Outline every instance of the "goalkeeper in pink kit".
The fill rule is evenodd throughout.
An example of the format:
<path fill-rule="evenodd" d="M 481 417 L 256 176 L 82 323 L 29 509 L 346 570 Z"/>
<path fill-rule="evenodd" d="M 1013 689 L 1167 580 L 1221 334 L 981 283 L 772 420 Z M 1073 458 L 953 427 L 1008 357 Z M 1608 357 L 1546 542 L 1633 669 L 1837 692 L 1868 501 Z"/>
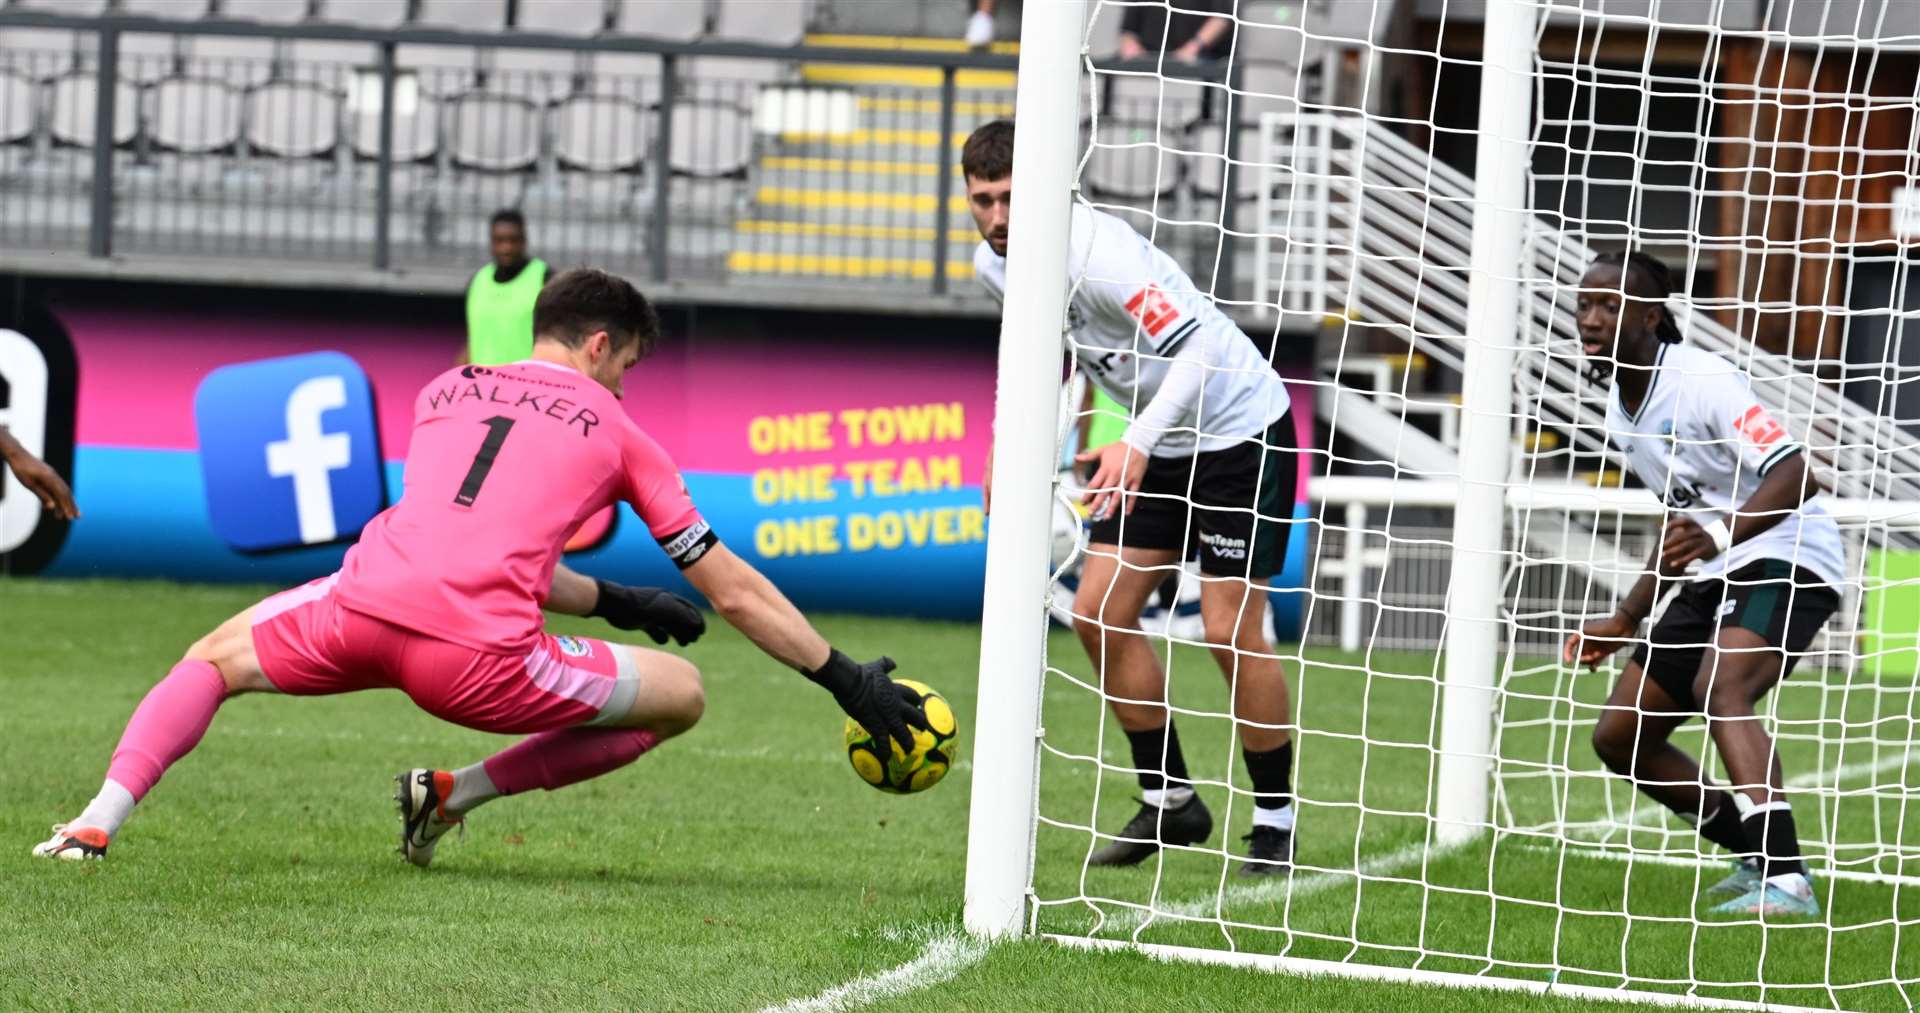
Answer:
<path fill-rule="evenodd" d="M 553 790 L 614 771 L 698 722 L 705 705 L 700 675 L 691 663 L 664 651 L 548 634 L 540 610 L 602 617 L 617 626 L 688 644 L 705 630 L 700 612 L 675 594 L 596 581 L 559 565 L 563 543 L 581 521 L 617 501 L 626 502 L 714 609 L 768 654 L 828 689 L 851 718 L 912 748 L 909 727 L 926 727 L 917 693 L 888 679 L 889 658 L 860 665 L 830 646 L 768 580 L 722 545 L 695 508 L 673 463 L 621 408 L 622 374 L 650 351 L 659 330 L 653 309 L 629 283 L 600 271 L 580 268 L 550 280 L 537 299 L 532 358 L 500 367 L 461 367 L 440 376 L 418 395 L 403 498 L 369 523 L 338 573 L 261 601 L 195 643 L 138 706 L 114 752 L 101 791 L 79 816 L 61 825 L 33 853 L 64 859 L 102 858 L 130 812 L 168 768 L 197 745 L 223 699 L 246 691 L 320 696 L 376 688 L 397 688 L 434 716 L 475 729 L 531 736 L 480 762 L 453 771 L 419 767 L 399 775 L 403 855 L 427 866 L 438 839 L 478 804 L 537 788 Z"/>

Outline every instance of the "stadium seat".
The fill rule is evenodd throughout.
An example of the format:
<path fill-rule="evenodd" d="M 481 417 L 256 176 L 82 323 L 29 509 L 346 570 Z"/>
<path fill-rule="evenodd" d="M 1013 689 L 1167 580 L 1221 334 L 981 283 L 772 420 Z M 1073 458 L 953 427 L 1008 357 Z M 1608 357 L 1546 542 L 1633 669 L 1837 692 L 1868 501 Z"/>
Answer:
<path fill-rule="evenodd" d="M 788 66 L 785 61 L 727 57 L 697 57 L 684 60 L 680 65 L 684 90 L 696 99 L 711 101 L 729 102 L 744 108 L 750 108 L 761 85 L 777 81 L 786 75 Z"/>
<path fill-rule="evenodd" d="M 290 24 L 300 22 L 306 18 L 308 6 L 307 0 L 222 0 L 219 10 L 220 17 L 277 24 Z"/>
<path fill-rule="evenodd" d="M 208 153 L 231 147 L 240 137 L 243 120 L 243 100 L 241 91 L 221 81 L 185 78 L 176 78 L 161 82 L 152 89 L 153 116 L 152 136 L 155 143 L 167 149 L 189 154 Z"/>
<path fill-rule="evenodd" d="M 1159 122 L 1165 130 L 1183 129 L 1201 117 L 1203 90 L 1199 83 L 1144 74 L 1102 74 L 1105 99 L 1101 105 L 1101 119 L 1112 117 L 1134 123 Z M 1216 88 L 1215 103 L 1222 101 L 1225 91 Z"/>
<path fill-rule="evenodd" d="M 12 5 L 19 8 L 72 16 L 86 17 L 97 16 L 105 13 L 108 5 L 107 0 L 12 0 Z"/>
<path fill-rule="evenodd" d="M 0 143 L 14 143 L 29 138 L 35 129 L 34 112 L 37 85 L 27 76 L 0 70 Z"/>
<path fill-rule="evenodd" d="M 138 84 L 150 84 L 176 74 L 179 36 L 153 33 L 124 33 L 119 40 L 119 58 L 116 68 L 122 79 Z"/>
<path fill-rule="evenodd" d="M 586 37 L 600 33 L 606 25 L 608 9 L 605 0 L 519 0 L 515 17 L 515 27 L 519 30 Z"/>
<path fill-rule="evenodd" d="M 439 149 L 439 132 L 440 103 L 429 95 L 415 94 L 409 102 L 395 101 L 393 157 L 396 163 L 418 162 L 433 157 Z M 378 98 L 349 101 L 351 143 L 354 154 L 367 159 L 378 159 L 380 146 L 380 119 Z"/>
<path fill-rule="evenodd" d="M 194 20 L 206 17 L 210 8 L 210 0 L 120 0 L 119 11 L 124 14 L 174 20 Z"/>
<path fill-rule="evenodd" d="M 1115 121 L 1102 122 L 1096 134 L 1096 146 L 1091 153 L 1085 170 L 1085 182 L 1089 188 L 1107 196 L 1132 199 L 1148 199 L 1172 194 L 1179 181 L 1178 160 L 1170 151 L 1179 145 L 1180 134 L 1163 131 L 1156 146 L 1152 123 L 1132 124 Z"/>
<path fill-rule="evenodd" d="M 300 158 L 321 155 L 334 149 L 339 139 L 339 98 L 331 91 L 311 83 L 273 82 L 251 92 L 248 97 L 247 138 L 254 148 L 271 155 Z"/>
<path fill-rule="evenodd" d="M 716 40 L 744 42 L 775 46 L 793 46 L 801 42 L 805 32 L 808 5 L 790 0 L 720 0 L 711 37 Z"/>
<path fill-rule="evenodd" d="M 734 104 L 691 101 L 674 103 L 671 116 L 671 141 L 668 155 L 670 168 L 674 173 L 699 178 L 712 178 L 744 175 L 752 157 L 751 115 Z"/>
<path fill-rule="evenodd" d="M 563 165 L 591 172 L 613 172 L 630 170 L 640 166 L 647 155 L 653 136 L 654 114 L 634 101 L 604 96 L 580 96 L 567 101 L 558 111 L 556 130 L 556 152 Z"/>
<path fill-rule="evenodd" d="M 424 27 L 437 27 L 476 31 L 501 31 L 507 27 L 507 0 L 420 0 L 415 23 Z"/>
<path fill-rule="evenodd" d="M 488 93 L 475 93 L 462 98 L 454 105 L 449 136 L 450 152 L 456 164 L 469 168 L 491 171 L 513 171 L 531 167 L 539 156 L 542 124 L 540 111 L 533 103 L 517 97 Z"/>
<path fill-rule="evenodd" d="M 312 82 L 344 92 L 351 76 L 360 71 L 378 68 L 378 49 L 374 44 L 331 40 L 296 39 L 289 43 L 287 76 L 293 79 Z"/>
<path fill-rule="evenodd" d="M 272 77 L 278 49 L 276 41 L 269 38 L 212 36 L 192 36 L 187 38 L 186 77 L 223 81 L 235 88 L 244 89 L 262 84 Z"/>
<path fill-rule="evenodd" d="M 436 98 L 445 99 L 471 91 L 477 79 L 476 50 L 469 47 L 418 45 L 402 45 L 397 48 L 396 59 L 399 66 L 414 73 L 423 92 Z"/>
<path fill-rule="evenodd" d="M 567 50 L 500 49 L 491 51 L 492 70 L 488 73 L 487 88 L 491 92 L 521 97 L 542 105 L 560 101 L 573 93 L 575 80 L 579 73 L 580 52 Z"/>
<path fill-rule="evenodd" d="M 365 27 L 383 28 L 397 26 L 406 19 L 408 0 L 319 0 L 318 15 L 321 20 Z"/>
<path fill-rule="evenodd" d="M 62 77 L 53 84 L 49 106 L 50 116 L 49 125 L 52 136 L 62 143 L 91 148 L 95 140 L 96 118 L 96 78 L 87 72 Z M 116 85 L 113 143 L 118 146 L 130 143 L 139 131 L 139 90 L 125 81 Z"/>
<path fill-rule="evenodd" d="M 588 91 L 596 95 L 624 98 L 646 105 L 656 104 L 662 93 L 662 64 L 659 56 L 652 54 L 616 52 L 598 52 L 591 55 Z"/>
<path fill-rule="evenodd" d="M 706 31 L 707 13 L 705 0 L 621 0 L 615 22 L 618 33 L 676 41 L 691 41 L 702 36 Z"/>
<path fill-rule="evenodd" d="M 1213 199 L 1221 196 L 1228 165 L 1225 155 L 1225 128 L 1221 123 L 1203 122 L 1190 131 L 1184 147 L 1198 154 L 1185 156 L 1189 175 L 1196 193 Z M 1233 171 L 1233 197 L 1252 200 L 1259 192 L 1260 169 L 1255 163 L 1258 157 L 1258 133 L 1253 128 L 1241 128 Z"/>
<path fill-rule="evenodd" d="M 76 64 L 77 32 L 48 29 L 10 29 L 0 29 L 0 66 L 34 80 L 47 80 L 63 76 L 72 70 Z"/>

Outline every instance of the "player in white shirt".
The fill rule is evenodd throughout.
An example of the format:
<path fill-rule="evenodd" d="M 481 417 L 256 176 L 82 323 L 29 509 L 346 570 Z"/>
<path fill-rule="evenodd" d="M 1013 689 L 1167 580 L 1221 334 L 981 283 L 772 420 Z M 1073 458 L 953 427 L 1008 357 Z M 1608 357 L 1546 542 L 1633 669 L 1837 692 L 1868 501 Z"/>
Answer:
<path fill-rule="evenodd" d="M 1198 845 L 1211 834 L 1212 817 L 1194 792 L 1167 705 L 1167 675 L 1139 626 L 1140 613 L 1155 589 L 1197 549 L 1203 580 L 1201 607 L 1206 640 L 1229 685 L 1256 805 L 1243 876 L 1284 872 L 1293 849 L 1292 749 L 1286 676 L 1264 630 L 1266 583 L 1279 566 L 1290 530 L 1299 467 L 1286 388 L 1268 360 L 1167 255 L 1117 217 L 1077 205 L 1070 216 L 1069 322 L 1072 354 L 1093 382 L 1133 414 L 1122 438 L 1077 456 L 1095 470 L 1088 482 L 1089 546 L 1074 604 L 1075 626 L 1127 736 L 1143 798 L 1138 814 L 1089 860 L 1096 865 L 1136 865 L 1165 845 Z M 970 136 L 961 155 L 970 207 L 983 238 L 974 258 L 977 276 L 996 301 L 1004 297 L 1014 126 L 1005 120 L 984 124 Z"/>
<path fill-rule="evenodd" d="M 1820 913 L 1800 851 L 1778 755 L 1754 705 L 1785 676 L 1838 605 L 1845 556 L 1837 525 L 1822 505 L 1806 453 L 1755 399 L 1743 374 L 1724 358 L 1684 344 L 1665 304 L 1672 285 L 1665 266 L 1642 254 L 1600 256 L 1582 278 L 1576 317 L 1586 355 L 1598 373 L 1611 375 L 1606 431 L 1639 478 L 1669 507 L 1662 538 L 1640 579 L 1611 617 L 1589 622 L 1565 643 L 1564 660 L 1594 665 L 1631 643 L 1638 645 L 1595 726 L 1594 747 L 1607 766 L 1738 857 L 1734 873 L 1708 890 L 1730 898 L 1715 913 L 1813 916 Z M 1696 714 L 1704 715 L 1733 787 L 1730 791 L 1706 780 L 1697 761 L 1670 743 L 1671 732 Z M 1639 628 L 1665 590 L 1680 588 L 1647 639 L 1637 639 Z"/>

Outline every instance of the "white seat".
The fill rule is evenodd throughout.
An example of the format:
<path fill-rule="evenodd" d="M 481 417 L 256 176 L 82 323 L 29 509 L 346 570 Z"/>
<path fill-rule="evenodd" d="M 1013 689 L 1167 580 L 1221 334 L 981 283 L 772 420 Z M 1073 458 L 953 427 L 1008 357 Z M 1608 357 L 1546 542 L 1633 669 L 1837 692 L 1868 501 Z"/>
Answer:
<path fill-rule="evenodd" d="M 679 66 L 682 90 L 697 100 L 728 102 L 750 109 L 761 86 L 779 80 L 785 75 L 787 65 L 782 61 L 727 57 L 695 57 L 682 60 Z"/>
<path fill-rule="evenodd" d="M 1160 123 L 1165 129 L 1182 129 L 1200 118 L 1202 107 L 1202 88 L 1197 82 L 1144 74 L 1101 74 L 1106 96 L 1100 107 L 1100 119 L 1112 118 L 1131 123 Z M 1222 91 L 1215 101 L 1221 101 Z"/>
<path fill-rule="evenodd" d="M 184 153 L 207 153 L 231 147 L 239 138 L 243 121 L 241 92 L 222 81 L 176 78 L 159 83 L 152 89 L 153 117 L 152 137 L 157 145 Z"/>
<path fill-rule="evenodd" d="M 454 109 L 449 137 L 450 150 L 455 162 L 465 167 L 491 171 L 514 171 L 532 166 L 539 156 L 541 117 L 537 106 L 523 99 L 489 93 L 476 93 L 460 99 Z"/>
<path fill-rule="evenodd" d="M 174 20 L 194 20 L 206 17 L 210 7 L 210 0 L 121 0 L 119 7 L 121 13 L 131 15 L 146 16 Z"/>
<path fill-rule="evenodd" d="M 77 33 L 63 30 L 0 28 L 0 67 L 36 80 L 48 80 L 62 76 L 73 70 L 76 60 Z"/>
<path fill-rule="evenodd" d="M 6 71 L 0 71 L 0 143 L 11 143 L 27 139 L 34 130 L 34 113 L 36 84 L 26 76 Z"/>
<path fill-rule="evenodd" d="M 657 103 L 662 93 L 662 60 L 654 54 L 618 52 L 597 52 L 591 56 L 587 91 L 596 95 L 623 97 L 647 106 Z"/>
<path fill-rule="evenodd" d="M 96 116 L 96 77 L 83 73 L 61 78 L 53 84 L 50 102 L 50 130 L 55 139 L 67 144 L 91 148 L 95 140 Z M 139 90 L 124 81 L 116 85 L 113 144 L 120 145 L 131 143 L 139 128 Z"/>
<path fill-rule="evenodd" d="M 1089 188 L 1107 196 L 1135 199 L 1162 197 L 1172 193 L 1179 181 L 1178 162 L 1171 149 L 1178 146 L 1180 135 L 1168 132 L 1162 134 L 1158 145 L 1151 143 L 1155 136 L 1151 123 L 1136 125 L 1104 121 L 1096 133 L 1096 145 L 1089 156 L 1085 172 L 1085 182 Z"/>
<path fill-rule="evenodd" d="M 326 21 L 369 27 L 393 27 L 403 23 L 407 12 L 407 0 L 320 0 L 318 11 L 319 18 Z"/>
<path fill-rule="evenodd" d="M 403 91 L 397 89 L 393 122 L 393 158 L 396 163 L 417 162 L 431 157 L 438 151 L 440 103 L 410 87 Z M 380 146 L 380 103 L 377 87 L 349 96 L 349 110 L 352 148 L 357 155 L 370 159 L 378 158 Z"/>
<path fill-rule="evenodd" d="M 579 72 L 579 54 L 569 50 L 500 49 L 492 51 L 492 68 L 488 77 L 488 91 L 521 97 L 542 105 L 560 101 L 573 93 L 575 79 Z"/>
<path fill-rule="evenodd" d="M 718 40 L 747 42 L 776 46 L 798 45 L 802 40 L 806 27 L 807 5 L 795 0 L 720 0 L 711 37 Z"/>
<path fill-rule="evenodd" d="M 516 12 L 515 27 L 521 30 L 561 35 L 590 36 L 602 31 L 606 23 L 608 9 L 605 0 L 520 0 Z"/>
<path fill-rule="evenodd" d="M 745 173 L 752 156 L 751 116 L 733 104 L 684 101 L 674 104 L 671 116 L 671 141 L 668 155 L 670 168 L 675 173 L 702 178 L 733 176 Z"/>
<path fill-rule="evenodd" d="M 421 0 L 415 21 L 420 26 L 450 28 L 477 31 L 499 31 L 507 28 L 507 0 Z"/>
<path fill-rule="evenodd" d="M 466 47 L 419 45 L 402 45 L 397 48 L 396 60 L 399 67 L 414 73 L 423 92 L 434 97 L 443 99 L 459 95 L 471 90 L 477 79 L 476 50 Z"/>
<path fill-rule="evenodd" d="M 653 137 L 654 114 L 635 102 L 606 96 L 578 96 L 559 107 L 556 128 L 556 152 L 561 161 L 570 167 L 596 172 L 626 171 L 640 165 L 647 156 Z"/>
<path fill-rule="evenodd" d="M 1235 60 L 1246 68 L 1255 60 L 1279 61 L 1297 65 L 1304 58 L 1306 31 L 1311 30 L 1319 34 L 1327 34 L 1327 5 L 1315 12 L 1310 23 L 1301 1 L 1273 2 L 1266 0 L 1244 0 L 1238 11 L 1239 26 L 1235 44 Z"/>
<path fill-rule="evenodd" d="M 307 0 L 223 0 L 220 9 L 221 16 L 226 18 L 256 21 L 277 24 L 292 24 L 304 20 L 307 12 Z"/>
<path fill-rule="evenodd" d="M 13 0 L 14 6 L 22 8 L 66 15 L 90 17 L 105 14 L 107 7 L 107 0 Z"/>
<path fill-rule="evenodd" d="M 354 74 L 378 68 L 378 51 L 375 44 L 332 40 L 292 40 L 289 45 L 287 76 L 291 79 L 310 82 L 345 92 Z"/>
<path fill-rule="evenodd" d="M 616 16 L 616 29 L 619 33 L 676 41 L 693 41 L 706 32 L 707 11 L 705 0 L 622 0 Z"/>
<path fill-rule="evenodd" d="M 237 88 L 245 89 L 264 83 L 272 77 L 277 51 L 276 41 L 269 38 L 214 36 L 194 36 L 187 39 L 187 58 L 185 75 L 194 78 L 222 80 Z"/>
<path fill-rule="evenodd" d="M 1186 156 L 1188 172 L 1196 193 L 1208 197 L 1220 197 L 1229 169 L 1226 153 L 1225 128 L 1221 123 L 1206 122 L 1196 125 L 1190 132 L 1185 147 L 1196 154 Z M 1259 193 L 1260 167 L 1255 163 L 1259 156 L 1257 145 L 1258 131 L 1250 127 L 1243 127 L 1240 132 L 1235 158 L 1231 166 L 1234 198 L 1251 199 Z"/>
<path fill-rule="evenodd" d="M 315 84 L 283 81 L 271 83 L 254 90 L 248 97 L 247 136 L 252 147 L 269 154 L 288 157 L 311 157 L 330 151 L 336 146 L 339 136 L 339 99 L 336 94 Z"/>
<path fill-rule="evenodd" d="M 115 69 L 122 79 L 138 84 L 150 84 L 173 75 L 176 71 L 179 36 L 151 33 L 124 33 L 119 39 L 119 59 Z"/>

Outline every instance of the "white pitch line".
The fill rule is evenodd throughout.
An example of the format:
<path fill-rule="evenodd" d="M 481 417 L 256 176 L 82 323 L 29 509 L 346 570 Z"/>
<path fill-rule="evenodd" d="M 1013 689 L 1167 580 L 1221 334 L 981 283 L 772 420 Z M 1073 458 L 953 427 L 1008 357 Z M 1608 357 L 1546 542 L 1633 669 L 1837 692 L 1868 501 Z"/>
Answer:
<path fill-rule="evenodd" d="M 963 933 L 948 932 L 930 939 L 919 956 L 908 962 L 885 972 L 856 979 L 826 990 L 813 997 L 766 1008 L 761 1013 L 831 1013 L 874 1003 L 947 981 L 983 957 L 989 948 L 985 942 Z"/>
<path fill-rule="evenodd" d="M 1438 858 L 1452 850 L 1453 846 L 1429 846 L 1421 843 L 1406 846 L 1392 852 L 1360 862 L 1354 872 L 1316 872 L 1272 875 L 1260 883 L 1249 885 L 1228 885 L 1214 893 L 1165 906 L 1156 906 L 1150 911 L 1130 908 L 1111 916 L 1102 926 L 1103 931 L 1109 926 L 1130 932 L 1152 918 L 1166 917 L 1191 920 L 1213 917 L 1224 904 L 1284 899 L 1289 896 L 1305 897 L 1370 876 L 1387 876 L 1417 862 L 1426 854 Z"/>

